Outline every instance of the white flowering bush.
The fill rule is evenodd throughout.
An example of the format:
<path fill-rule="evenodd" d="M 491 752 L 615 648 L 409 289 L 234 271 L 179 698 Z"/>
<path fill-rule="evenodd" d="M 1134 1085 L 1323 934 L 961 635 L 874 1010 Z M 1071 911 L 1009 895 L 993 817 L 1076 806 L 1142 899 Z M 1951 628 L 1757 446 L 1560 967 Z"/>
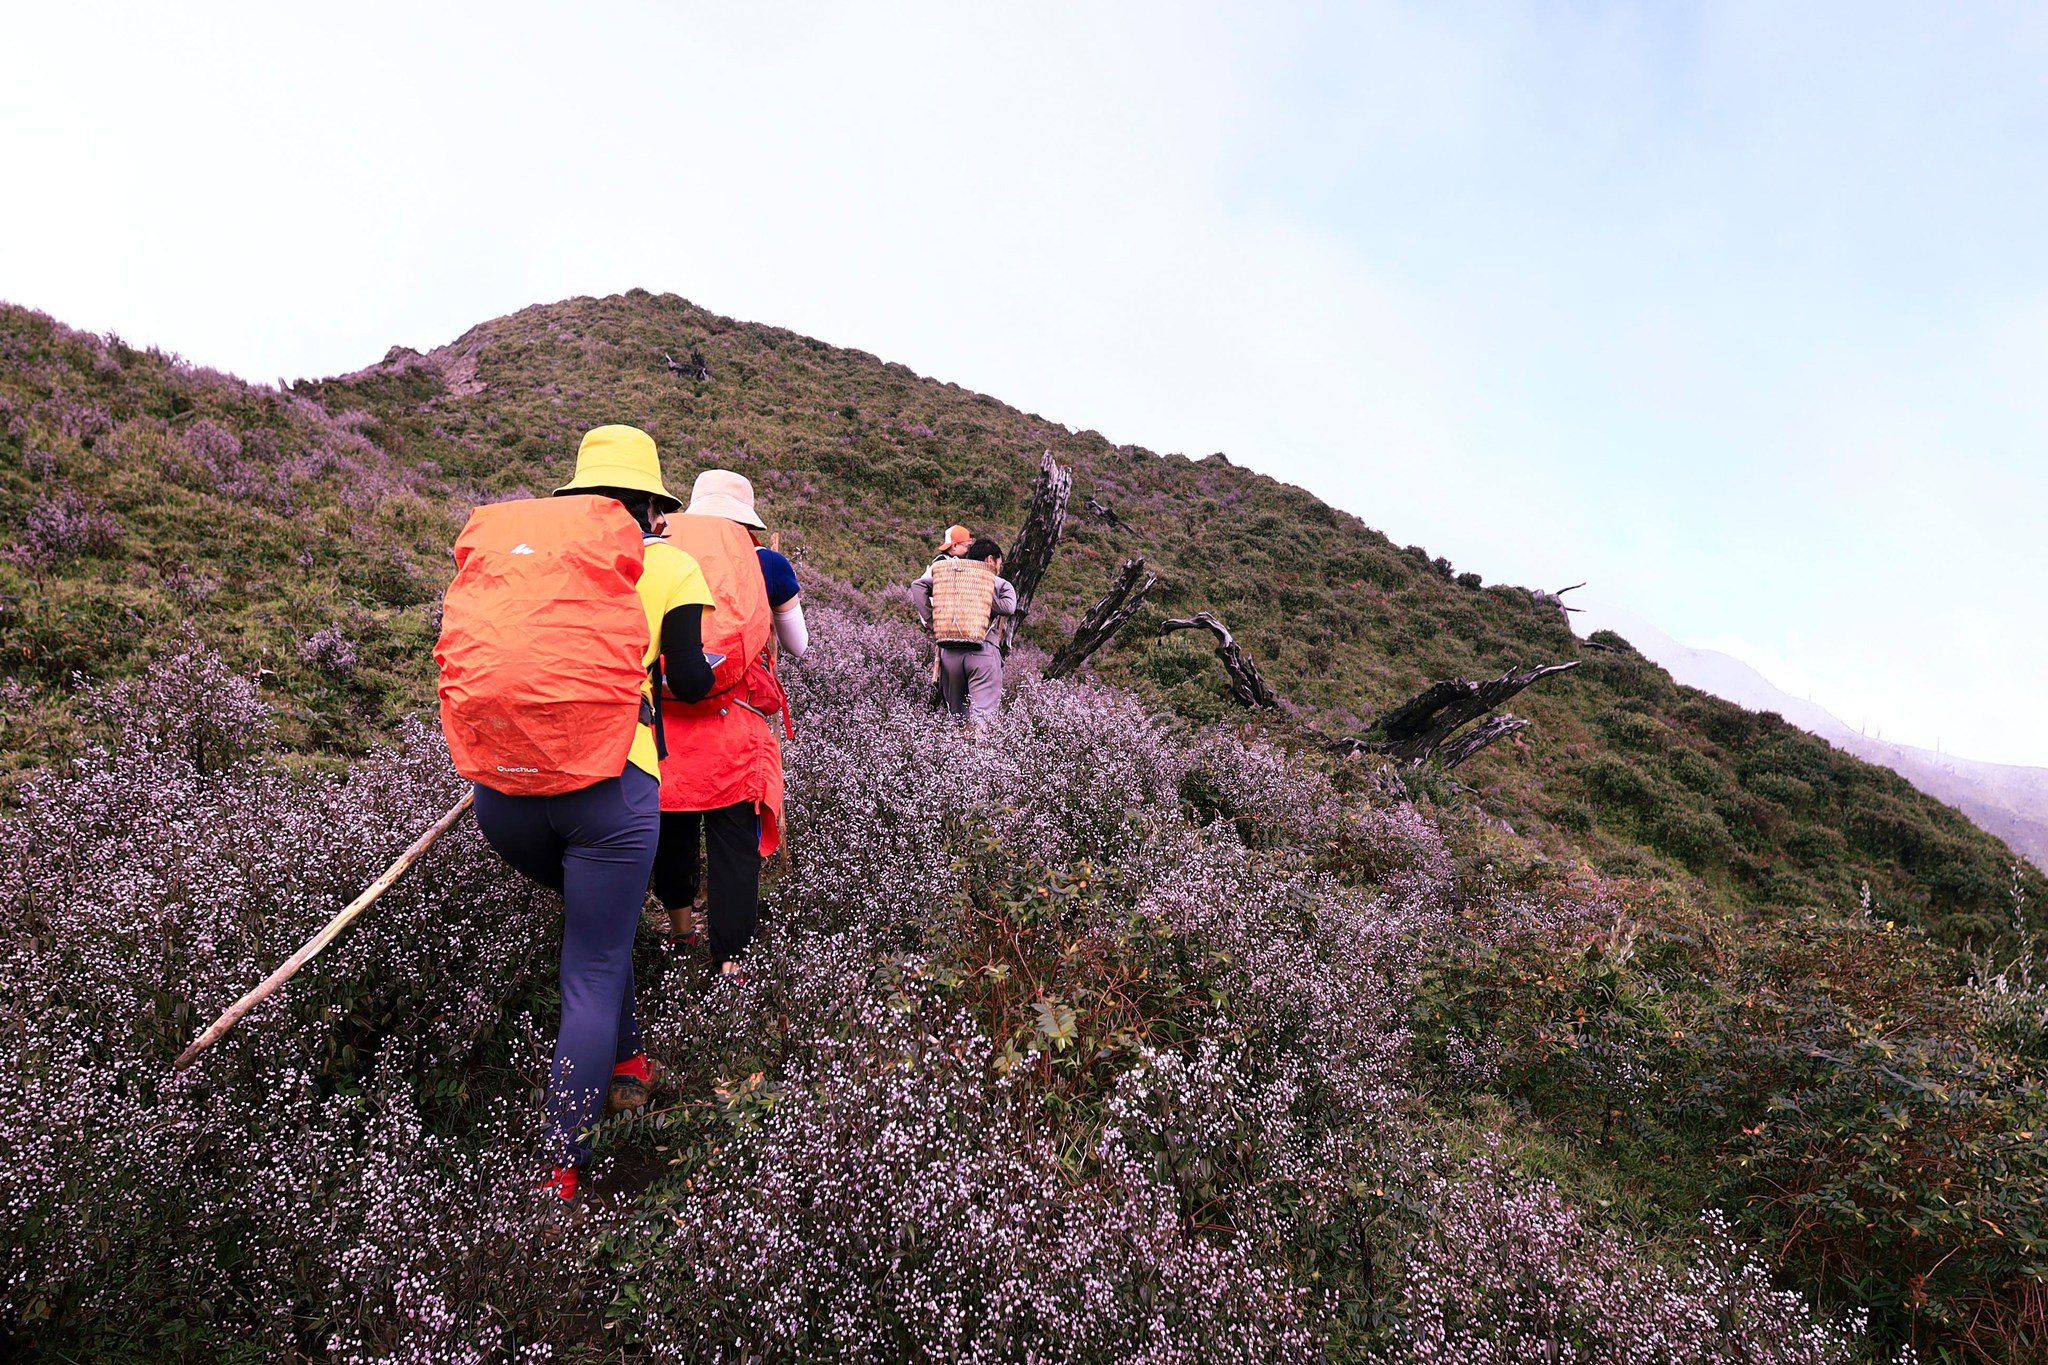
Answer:
<path fill-rule="evenodd" d="M 1814 1317 L 1797 1294 L 1776 1289 L 1755 1255 L 1736 1241 L 1718 1214 L 1708 1214 L 1681 1271 L 1656 1263 L 1619 1235 L 1590 1229 L 1549 1182 L 1519 1183 L 1493 1150 L 1472 1159 L 1459 1176 L 1436 1179 L 1428 1186 L 1428 1228 L 1407 1258 L 1403 1357 L 1408 1361 L 1463 1365 L 1518 1365 L 1522 1362 L 1614 1363 L 1754 1362 L 1758 1365 L 1832 1365 L 1857 1359 L 1849 1333 Z"/>
<path fill-rule="evenodd" d="M 577 1219 L 532 1192 L 560 913 L 461 826 L 321 958 L 181 1077 L 167 1064 L 193 1033 L 299 944 L 461 794 L 435 730 L 417 722 L 339 777 L 268 762 L 265 698 L 192 639 L 89 707 L 110 732 L 103 748 L 28 781 L 0 839 L 0 1328 L 73 1356 L 211 1359 L 233 1350 L 354 1361 L 645 1358 L 686 1361 L 1838 1360 L 1843 1339 L 1776 1288 L 1717 1225 L 1672 1270 L 1586 1222 L 1550 1186 L 1519 1184 L 1496 1159 L 1448 1174 L 1411 1123 L 1424 1099 L 1413 1030 L 1424 963 L 1456 914 L 1539 932 L 1528 906 L 1461 877 L 1442 831 L 1415 808 L 1343 797 L 1316 766 L 1246 736 L 1163 721 L 1117 690 L 1014 676 L 1005 713 L 976 734 L 929 710 L 927 654 L 909 629 L 821 607 L 811 654 L 784 666 L 799 734 L 789 749 L 788 861 L 772 866 L 747 980 L 714 979 L 703 960 L 639 951 L 639 1017 L 678 1083 L 651 1111 L 606 1123 L 590 1202 Z"/>
<path fill-rule="evenodd" d="M 808 1039 L 772 1091 L 741 1091 L 727 1105 L 731 1134 L 675 1187 L 658 1193 L 667 1210 L 630 1255 L 647 1269 L 631 1324 L 658 1359 L 753 1357 L 863 1361 L 1065 1359 L 1171 1362 L 1312 1359 L 1306 1295 L 1281 1269 L 1256 1264 L 1237 1243 L 1201 1237 L 1179 1215 L 1170 1194 L 1108 1141 L 1093 1152 L 1070 1153 L 1035 1115 L 1024 1073 L 992 1078 L 993 1051 L 986 1033 L 911 966 L 885 997 L 870 997 L 839 1036 Z"/>
<path fill-rule="evenodd" d="M 541 1324 L 583 1293 L 573 1267 L 505 1278 L 506 1259 L 558 1232 L 529 1193 L 533 1126 L 514 1020 L 545 991 L 549 938 L 542 904 L 465 828 L 437 849 L 432 875 L 408 878 L 357 928 L 181 1077 L 168 1064 L 190 1036 L 298 945 L 458 794 L 437 734 L 416 726 L 340 780 L 289 775 L 229 756 L 267 721 L 253 690 L 188 641 L 141 679 L 100 700 L 119 741 L 22 788 L 22 808 L 0 828 L 0 1151 L 0 1327 L 83 1343 L 92 1354 L 207 1358 L 252 1334 L 282 1350 L 474 1360 L 544 1332 Z M 486 1098 L 479 1078 L 495 1070 L 513 1079 Z"/>
<path fill-rule="evenodd" d="M 1187 771 L 1181 791 L 1198 818 L 1206 814 L 1232 819 L 1242 842 L 1255 847 L 1290 847 L 1312 850 L 1341 839 L 1345 831 L 1345 811 L 1327 775 L 1306 764 L 1295 762 L 1272 745 L 1250 742 L 1226 730 L 1211 729 L 1187 737 Z"/>
<path fill-rule="evenodd" d="M 1966 997 L 1977 1013 L 1979 1030 L 1985 1036 L 2023 1056 L 2038 1058 L 2048 1054 L 2048 972 L 2043 972 L 2035 949 L 2031 945 L 2000 966 L 1988 950 L 1975 959 Z"/>

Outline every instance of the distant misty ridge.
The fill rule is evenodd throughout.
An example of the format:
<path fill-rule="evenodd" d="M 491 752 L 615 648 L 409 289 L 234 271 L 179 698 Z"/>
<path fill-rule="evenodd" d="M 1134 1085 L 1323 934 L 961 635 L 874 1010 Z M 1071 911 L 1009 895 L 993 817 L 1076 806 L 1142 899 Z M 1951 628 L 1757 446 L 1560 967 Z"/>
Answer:
<path fill-rule="evenodd" d="M 1642 654 L 1668 671 L 1676 681 L 1756 711 L 1768 711 L 1858 757 L 1890 768 L 1923 792 L 1959 809 L 1981 828 L 2002 839 L 2036 865 L 2048 871 L 2048 768 L 1992 763 L 1884 740 L 1850 726 L 1815 702 L 1785 692 L 1751 666 L 1728 654 L 1686 646 L 1641 618 L 1617 609 L 1599 610 L 1600 627 L 1615 630 Z"/>

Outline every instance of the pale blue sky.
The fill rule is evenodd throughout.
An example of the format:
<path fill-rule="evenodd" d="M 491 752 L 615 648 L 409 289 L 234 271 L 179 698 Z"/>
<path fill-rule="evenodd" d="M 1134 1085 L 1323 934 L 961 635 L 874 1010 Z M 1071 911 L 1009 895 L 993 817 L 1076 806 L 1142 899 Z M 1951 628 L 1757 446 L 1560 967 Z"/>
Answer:
<path fill-rule="evenodd" d="M 4 21 L 10 79 L 0 87 L 0 172 L 23 193 L 0 223 L 0 295 L 258 378 L 356 369 L 396 342 L 426 347 L 528 302 L 642 286 L 866 349 L 1112 438 L 1195 455 L 1221 449 L 1493 579 L 1553 586 L 1590 578 L 1584 601 L 1631 609 L 1692 644 L 1722 648 L 1886 737 L 1993 760 L 2048 764 L 2048 549 L 2048 9 L 1869 5 L 792 6 L 67 6 Z"/>

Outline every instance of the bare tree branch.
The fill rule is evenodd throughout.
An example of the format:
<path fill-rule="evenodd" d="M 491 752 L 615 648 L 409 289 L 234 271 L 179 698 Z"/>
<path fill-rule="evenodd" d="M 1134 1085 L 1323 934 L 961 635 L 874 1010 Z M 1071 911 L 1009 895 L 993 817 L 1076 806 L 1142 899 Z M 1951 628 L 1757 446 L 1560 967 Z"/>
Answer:
<path fill-rule="evenodd" d="M 708 365 L 705 361 L 700 349 L 693 346 L 687 363 L 679 363 L 664 349 L 663 354 L 667 372 L 683 377 L 704 381 L 711 377 Z"/>
<path fill-rule="evenodd" d="M 1157 581 L 1157 576 L 1145 573 L 1146 564 L 1142 556 L 1126 561 L 1108 593 L 1091 607 L 1070 642 L 1060 650 L 1046 670 L 1045 677 L 1059 678 L 1071 675 L 1131 619 Z"/>
<path fill-rule="evenodd" d="M 1160 637 L 1177 630 L 1200 629 L 1211 631 L 1217 639 L 1216 653 L 1230 679 L 1232 693 L 1241 704 L 1251 707 L 1278 707 L 1278 699 L 1264 680 L 1255 664 L 1245 656 L 1227 627 L 1210 612 L 1202 611 L 1191 618 L 1166 620 L 1159 628 Z"/>
<path fill-rule="evenodd" d="M 1064 530 L 1072 487 L 1072 474 L 1055 460 L 1050 450 L 1044 452 L 1026 519 L 1004 562 L 1003 576 L 1013 584 L 1018 602 L 1015 614 L 1004 619 L 998 635 L 999 649 L 1008 655 L 1038 587 L 1049 566 Z"/>
<path fill-rule="evenodd" d="M 1101 501 L 1097 495 L 1090 493 L 1085 500 L 1085 509 L 1102 524 L 1114 529 L 1121 529 L 1124 524 L 1113 508 Z"/>
<path fill-rule="evenodd" d="M 1527 727 L 1531 723 L 1507 712 L 1482 721 L 1442 742 L 1432 755 L 1446 772 L 1453 769 L 1497 740 Z"/>
<path fill-rule="evenodd" d="M 1344 752 L 1386 754 L 1405 766 L 1420 767 L 1434 758 L 1447 772 L 1502 737 L 1524 728 L 1529 723 L 1507 714 L 1494 716 L 1490 713 L 1540 679 L 1578 667 L 1578 661 L 1512 670 L 1497 679 L 1479 682 L 1460 678 L 1436 682 L 1417 696 L 1379 718 L 1368 736 L 1339 739 L 1334 746 Z"/>
<path fill-rule="evenodd" d="M 1583 582 L 1551 592 L 1534 589 L 1530 590 L 1533 599 L 1539 606 L 1549 606 L 1554 608 L 1568 621 L 1569 614 L 1582 610 L 1563 603 L 1563 595 L 1587 585 Z"/>

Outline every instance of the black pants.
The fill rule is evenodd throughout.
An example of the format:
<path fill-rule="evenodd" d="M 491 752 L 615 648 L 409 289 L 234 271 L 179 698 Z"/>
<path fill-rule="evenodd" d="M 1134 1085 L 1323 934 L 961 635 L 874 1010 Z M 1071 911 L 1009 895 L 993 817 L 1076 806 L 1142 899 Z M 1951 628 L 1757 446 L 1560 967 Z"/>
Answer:
<path fill-rule="evenodd" d="M 756 932 L 761 865 L 759 817 L 750 802 L 743 802 L 707 812 L 661 812 L 660 840 L 653 873 L 656 895 L 670 911 L 693 905 L 696 896 L 700 830 L 707 849 L 709 939 L 714 962 L 721 963 L 742 957 Z"/>

